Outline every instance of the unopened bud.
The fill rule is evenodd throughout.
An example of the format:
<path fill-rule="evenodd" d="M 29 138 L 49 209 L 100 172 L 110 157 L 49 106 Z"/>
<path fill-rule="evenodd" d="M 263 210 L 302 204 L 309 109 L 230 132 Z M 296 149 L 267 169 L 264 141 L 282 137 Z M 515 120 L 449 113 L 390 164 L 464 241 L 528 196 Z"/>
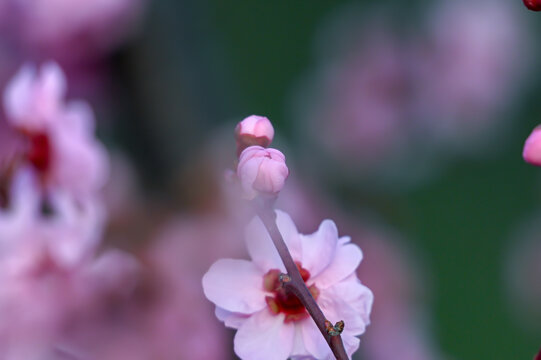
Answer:
<path fill-rule="evenodd" d="M 257 145 L 257 146 L 268 147 L 272 142 L 274 135 L 274 130 L 272 125 L 268 118 L 256 115 L 252 115 L 239 122 L 235 130 L 235 134 L 237 142 L 237 156 L 247 147 Z"/>
<path fill-rule="evenodd" d="M 526 140 L 523 151 L 523 157 L 525 161 L 533 165 L 541 166 L 541 126 L 537 126 Z"/>
<path fill-rule="evenodd" d="M 533 11 L 541 11 L 541 0 L 523 0 L 525 6 L 529 9 Z"/>
<path fill-rule="evenodd" d="M 266 149 L 260 146 L 250 146 L 241 153 L 237 170 L 237 176 L 240 181 L 242 187 L 245 195 L 248 199 L 253 199 L 259 194 L 276 196 L 282 189 L 289 174 L 289 171 L 285 161 L 285 157 L 280 151 L 270 148 Z"/>

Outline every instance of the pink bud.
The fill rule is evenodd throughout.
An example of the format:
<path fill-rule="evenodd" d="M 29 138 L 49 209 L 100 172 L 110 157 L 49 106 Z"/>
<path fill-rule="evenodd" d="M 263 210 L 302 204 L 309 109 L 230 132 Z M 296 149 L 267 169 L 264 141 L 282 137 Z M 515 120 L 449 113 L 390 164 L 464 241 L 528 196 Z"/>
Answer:
<path fill-rule="evenodd" d="M 256 115 L 252 115 L 239 122 L 236 127 L 235 132 L 237 143 L 237 153 L 238 155 L 246 148 L 253 145 L 256 145 L 264 147 L 268 147 L 272 141 L 274 136 L 274 130 L 272 125 L 268 118 Z"/>
<path fill-rule="evenodd" d="M 245 195 L 248 199 L 252 199 L 259 193 L 269 195 L 276 195 L 282 189 L 289 174 L 289 171 L 285 161 L 285 157 L 280 151 L 270 148 L 266 149 L 260 146 L 250 146 L 241 153 L 237 170 L 237 175 L 241 183 Z"/>
<path fill-rule="evenodd" d="M 526 140 L 523 151 L 523 157 L 525 161 L 533 165 L 541 166 L 541 126 L 537 126 Z"/>

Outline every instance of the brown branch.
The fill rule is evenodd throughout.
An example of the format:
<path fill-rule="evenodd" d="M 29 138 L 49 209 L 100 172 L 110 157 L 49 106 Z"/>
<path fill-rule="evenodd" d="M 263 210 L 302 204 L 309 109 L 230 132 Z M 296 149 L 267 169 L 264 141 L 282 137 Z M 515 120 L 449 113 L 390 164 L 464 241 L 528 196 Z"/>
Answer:
<path fill-rule="evenodd" d="M 276 224 L 276 215 L 269 203 L 266 203 L 258 209 L 258 214 L 267 230 L 285 266 L 287 272 L 288 278 L 282 279 L 283 286 L 294 294 L 304 306 L 316 324 L 329 346 L 337 360 L 349 360 L 339 333 L 342 331 L 335 332 L 329 328 L 329 323 L 310 292 L 307 287 L 298 269 Z"/>

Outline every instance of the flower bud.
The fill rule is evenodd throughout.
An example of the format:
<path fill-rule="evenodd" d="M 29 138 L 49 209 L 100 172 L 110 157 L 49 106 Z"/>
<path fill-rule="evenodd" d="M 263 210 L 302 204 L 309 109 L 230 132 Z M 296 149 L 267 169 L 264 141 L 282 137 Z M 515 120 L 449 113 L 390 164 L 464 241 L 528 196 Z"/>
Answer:
<path fill-rule="evenodd" d="M 278 150 L 270 148 L 266 149 L 260 146 L 250 146 L 241 153 L 237 170 L 237 175 L 239 179 L 246 198 L 252 199 L 259 194 L 272 195 L 276 195 L 282 189 L 289 174 L 289 171 L 285 161 L 285 156 Z"/>
<path fill-rule="evenodd" d="M 246 148 L 250 146 L 256 145 L 264 147 L 268 147 L 273 140 L 274 130 L 272 125 L 268 118 L 256 115 L 252 115 L 239 122 L 236 127 L 235 132 L 237 143 L 237 156 Z"/>
<path fill-rule="evenodd" d="M 533 165 L 541 166 L 541 126 L 537 126 L 526 140 L 523 151 L 523 157 L 525 161 Z"/>
<path fill-rule="evenodd" d="M 541 11 L 541 0 L 523 0 L 525 6 L 529 9 L 533 11 Z"/>

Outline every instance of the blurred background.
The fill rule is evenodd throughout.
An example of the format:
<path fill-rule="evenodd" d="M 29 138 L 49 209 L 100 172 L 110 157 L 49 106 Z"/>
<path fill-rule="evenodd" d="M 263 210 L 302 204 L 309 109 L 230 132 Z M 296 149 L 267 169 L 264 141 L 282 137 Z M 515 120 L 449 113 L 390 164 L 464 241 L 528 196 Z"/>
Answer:
<path fill-rule="evenodd" d="M 111 155 L 111 171 L 104 198 L 109 213 L 102 246 L 120 248 L 132 254 L 145 266 L 133 296 L 115 300 L 116 322 L 124 324 L 106 332 L 98 323 L 91 329 L 110 335 L 98 358 L 120 358 L 121 350 L 143 340 L 152 345 L 137 352 L 141 359 L 233 359 L 232 333 L 214 319 L 212 305 L 203 298 L 199 278 L 217 258 L 245 256 L 242 241 L 242 213 L 223 181 L 223 173 L 235 160 L 234 124 L 251 114 L 266 115 L 276 127 L 275 144 L 287 155 L 291 176 L 278 204 L 292 215 L 302 232 L 313 232 L 325 217 L 335 220 L 342 235 L 350 235 L 363 249 L 364 259 L 357 274 L 376 294 L 371 324 L 362 339 L 357 359 L 377 360 L 404 359 L 531 359 L 541 344 L 541 171 L 522 162 L 523 141 L 541 120 L 540 93 L 541 15 L 528 11 L 520 0 L 354 1 L 333 0 L 282 2 L 143 0 L 92 1 L 88 6 L 76 1 L 0 1 L 0 85 L 2 90 L 23 63 L 56 60 L 66 72 L 70 97 L 88 100 L 96 112 L 98 136 Z M 187 323 L 194 324 L 189 337 L 184 336 Z M 164 300 L 163 291 L 175 293 Z"/>

